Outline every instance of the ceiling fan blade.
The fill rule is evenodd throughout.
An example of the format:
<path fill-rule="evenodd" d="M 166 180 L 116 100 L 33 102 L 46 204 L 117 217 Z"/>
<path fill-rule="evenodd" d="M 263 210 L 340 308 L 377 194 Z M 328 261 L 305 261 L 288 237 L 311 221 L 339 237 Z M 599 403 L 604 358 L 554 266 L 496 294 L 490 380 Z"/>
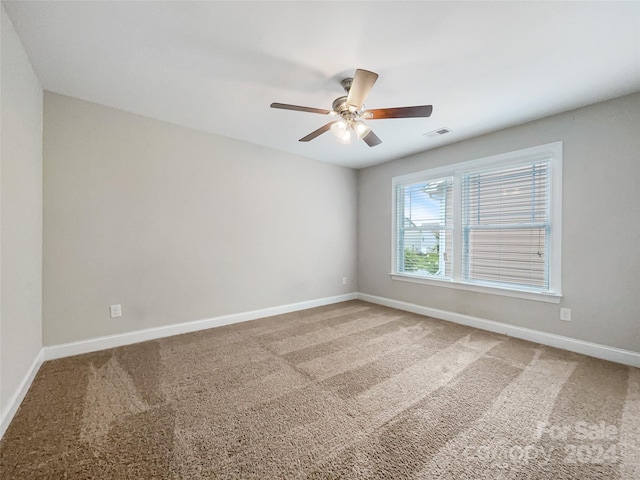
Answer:
<path fill-rule="evenodd" d="M 335 122 L 330 122 L 307 135 L 299 140 L 301 142 L 307 142 L 314 139 L 324 133 L 328 131 Z"/>
<path fill-rule="evenodd" d="M 321 109 L 294 105 L 278 103 L 273 103 L 269 106 L 272 108 L 290 110 L 322 114 L 329 114 L 332 112 L 329 110 Z"/>
<path fill-rule="evenodd" d="M 381 139 L 372 131 L 370 131 L 367 135 L 362 138 L 362 140 L 366 142 L 369 147 L 373 147 L 382 143 Z"/>
<path fill-rule="evenodd" d="M 433 109 L 432 105 L 425 105 L 423 106 L 400 107 L 392 108 L 374 109 L 365 111 L 362 115 L 362 118 L 369 119 L 407 118 L 428 117 L 431 115 Z"/>
<path fill-rule="evenodd" d="M 378 78 L 378 74 L 362 69 L 357 69 L 354 76 L 347 98 L 347 105 L 354 108 L 355 110 L 359 110 L 367 97 Z"/>

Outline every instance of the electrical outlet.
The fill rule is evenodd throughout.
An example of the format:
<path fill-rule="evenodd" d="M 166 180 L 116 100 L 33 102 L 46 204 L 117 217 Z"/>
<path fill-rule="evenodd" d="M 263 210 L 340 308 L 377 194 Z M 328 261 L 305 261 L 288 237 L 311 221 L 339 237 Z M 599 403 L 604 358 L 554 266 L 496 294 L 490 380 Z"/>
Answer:
<path fill-rule="evenodd" d="M 343 285 L 346 285 L 347 283 L 347 277 L 343 277 L 342 282 Z"/>
<path fill-rule="evenodd" d="M 560 311 L 560 319 L 564 321 L 571 321 L 571 309 L 567 308 L 561 308 Z"/>
<path fill-rule="evenodd" d="M 122 315 L 121 305 L 117 304 L 119 305 L 110 305 L 110 314 L 111 318 L 115 318 L 123 316 Z"/>

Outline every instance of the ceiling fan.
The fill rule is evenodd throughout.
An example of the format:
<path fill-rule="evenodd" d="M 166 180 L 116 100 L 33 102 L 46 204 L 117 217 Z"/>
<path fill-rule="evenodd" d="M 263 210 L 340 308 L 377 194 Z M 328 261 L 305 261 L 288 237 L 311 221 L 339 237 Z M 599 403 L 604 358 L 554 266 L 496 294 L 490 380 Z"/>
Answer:
<path fill-rule="evenodd" d="M 361 69 L 357 69 L 353 78 L 346 78 L 340 83 L 348 94 L 335 99 L 330 110 L 279 103 L 271 103 L 270 108 L 291 110 L 335 116 L 339 117 L 298 140 L 302 142 L 307 142 L 330 130 L 336 137 L 339 142 L 347 144 L 351 142 L 352 131 L 371 148 L 381 143 L 380 139 L 363 120 L 369 120 L 399 118 L 429 117 L 433 109 L 432 105 L 388 108 L 365 110 L 364 102 L 379 76 L 376 73 Z"/>

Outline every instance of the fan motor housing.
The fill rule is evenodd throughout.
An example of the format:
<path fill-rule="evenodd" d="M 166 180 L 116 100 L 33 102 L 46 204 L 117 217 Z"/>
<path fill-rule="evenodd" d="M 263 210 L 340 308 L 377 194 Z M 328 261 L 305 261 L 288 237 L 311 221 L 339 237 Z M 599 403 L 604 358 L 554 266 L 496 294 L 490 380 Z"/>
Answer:
<path fill-rule="evenodd" d="M 347 96 L 343 96 L 334 100 L 334 101 L 332 105 L 333 111 L 341 115 L 349 111 L 347 104 Z"/>
<path fill-rule="evenodd" d="M 346 120 L 354 120 L 358 113 L 354 111 L 353 107 L 350 108 L 347 103 L 347 96 L 338 97 L 333 103 L 332 106 L 333 111 L 339 115 Z"/>
<path fill-rule="evenodd" d="M 347 103 L 347 96 L 342 96 L 333 101 L 332 109 L 339 115 L 346 120 L 353 120 L 357 116 L 355 111 L 354 111 L 353 107 L 350 108 Z M 353 78 L 346 78 L 341 81 L 341 85 L 348 94 L 353 82 Z"/>

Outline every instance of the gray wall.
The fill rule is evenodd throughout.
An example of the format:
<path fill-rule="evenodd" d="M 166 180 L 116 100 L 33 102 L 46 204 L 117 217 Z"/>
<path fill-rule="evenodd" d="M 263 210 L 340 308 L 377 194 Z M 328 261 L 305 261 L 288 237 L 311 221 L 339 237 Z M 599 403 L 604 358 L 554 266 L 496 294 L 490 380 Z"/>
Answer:
<path fill-rule="evenodd" d="M 251 144 L 184 128 L 68 97 L 46 92 L 44 106 L 44 211 L 43 338 L 46 346 L 106 335 L 317 299 L 356 291 L 356 171 L 281 153 Z M 123 318 L 109 319 L 109 304 L 122 304 Z"/>
<path fill-rule="evenodd" d="M 415 304 L 478 317 L 639 352 L 640 345 L 640 94 L 635 94 L 547 118 L 359 171 L 358 275 L 360 292 Z M 516 150 L 563 140 L 563 186 L 562 279 L 563 299 L 559 305 L 392 280 L 389 275 L 391 271 L 391 180 L 393 176 Z M 572 323 L 559 321 L 559 307 L 572 308 Z"/>
<path fill-rule="evenodd" d="M 1 7 L 1 123 L 0 176 L 1 180 L 0 197 L 0 273 L 1 277 L 0 300 L 0 412 L 4 414 L 10 398 L 15 394 L 37 356 L 42 346 L 41 320 L 42 250 L 42 113 L 43 93 L 25 52 L 5 11 Z"/>

